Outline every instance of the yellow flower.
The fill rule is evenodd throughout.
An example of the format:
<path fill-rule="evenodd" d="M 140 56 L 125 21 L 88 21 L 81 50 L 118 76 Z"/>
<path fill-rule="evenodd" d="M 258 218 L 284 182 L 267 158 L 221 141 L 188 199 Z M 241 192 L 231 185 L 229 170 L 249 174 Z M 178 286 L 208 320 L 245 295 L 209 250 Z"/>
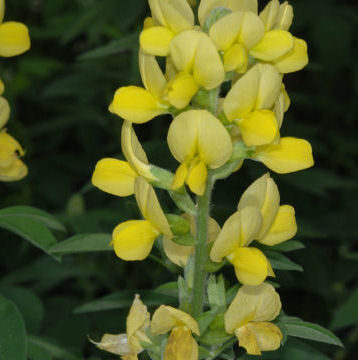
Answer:
<path fill-rule="evenodd" d="M 257 14 L 247 11 L 248 12 L 235 11 L 221 18 L 210 27 L 209 35 L 219 51 L 223 53 L 225 71 L 236 71 L 239 73 L 246 73 L 248 66 L 249 56 L 250 50 L 254 48 L 260 41 L 264 35 L 264 24 Z"/>
<path fill-rule="evenodd" d="M 280 196 L 277 186 L 268 173 L 262 176 L 249 186 L 243 194 L 240 199 L 238 206 L 239 211 L 249 206 L 254 206 L 260 209 L 263 221 L 260 230 L 256 235 L 255 239 L 261 243 L 269 246 L 273 246 L 288 240 L 295 236 L 297 230 L 297 226 L 295 216 L 295 211 L 293 207 L 289 205 L 280 205 Z"/>
<path fill-rule="evenodd" d="M 259 249 L 247 247 L 255 240 L 268 246 L 273 246 L 290 239 L 296 234 L 297 228 L 294 208 L 289 205 L 280 206 L 280 198 L 277 186 L 269 174 L 265 174 L 257 180 L 245 191 L 240 200 L 238 206 L 238 211 L 231 216 L 225 223 L 211 250 L 210 256 L 213 261 L 221 262 L 224 256 L 234 265 L 237 278 L 241 283 L 249 285 L 258 285 L 264 281 L 268 275 L 274 276 L 271 266 L 263 253 Z"/>
<path fill-rule="evenodd" d="M 10 107 L 6 99 L 1 96 L 5 88 L 3 83 L 0 78 L 0 181 L 7 182 L 16 181 L 20 180 L 26 176 L 28 172 L 28 167 L 18 158 L 24 155 L 23 149 L 19 143 L 10 135 L 3 128 L 6 124 L 9 118 L 10 114 Z"/>
<path fill-rule="evenodd" d="M 281 303 L 279 295 L 271 285 L 264 283 L 258 286 L 249 286 L 245 285 L 241 287 L 225 314 L 225 329 L 230 334 L 234 333 L 239 341 L 239 346 L 244 347 L 249 355 L 261 355 L 261 351 L 273 351 L 279 348 L 283 337 L 280 329 L 275 325 L 269 322 L 277 317 L 281 309 Z"/>
<path fill-rule="evenodd" d="M 5 0 L 0 0 L 0 56 L 5 57 L 10 57 L 22 54 L 30 48 L 30 40 L 28 31 L 27 27 L 23 24 L 18 22 L 9 21 L 7 22 L 3 22 L 5 10 Z"/>
<path fill-rule="evenodd" d="M 159 56 L 167 56 L 169 53 L 169 46 L 171 41 L 175 35 L 183 31 L 193 28 L 194 24 L 194 15 L 190 6 L 186 0 L 149 0 L 149 4 L 153 18 L 149 27 L 149 20 L 140 36 L 140 41 L 141 49 L 148 54 Z"/>
<path fill-rule="evenodd" d="M 120 258 L 127 261 L 142 260 L 148 256 L 153 246 L 155 240 L 159 235 L 163 234 L 170 238 L 172 237 L 170 227 L 152 186 L 147 183 L 142 177 L 137 177 L 135 181 L 134 190 L 137 203 L 145 220 L 131 220 L 121 223 L 114 229 L 112 237 L 112 242 L 116 255 Z"/>
<path fill-rule="evenodd" d="M 194 254 L 195 246 L 188 246 L 180 245 L 176 243 L 170 239 L 164 236 L 163 239 L 163 249 L 165 253 L 172 262 L 181 267 L 185 267 L 191 255 Z M 208 225 L 208 242 L 211 243 L 215 240 L 220 232 L 220 227 L 216 221 L 210 217 Z M 191 233 L 196 237 L 196 225 L 194 217 L 186 214 L 182 216 L 190 221 Z"/>
<path fill-rule="evenodd" d="M 278 99 L 282 88 L 282 78 L 278 72 L 272 65 L 265 64 L 257 64 L 238 80 L 231 89 L 225 98 L 223 104 L 223 109 L 227 118 L 238 126 L 243 140 L 247 146 L 258 146 L 272 143 L 278 134 L 279 126 L 275 113 L 272 111 L 275 103 Z"/>
<path fill-rule="evenodd" d="M 118 196 L 128 196 L 134 194 L 134 186 L 136 178 L 140 176 L 144 177 L 148 182 L 156 179 L 150 174 L 150 166 L 146 155 L 136 135 L 130 122 L 125 121 L 122 127 L 122 139 L 121 141 L 123 153 L 128 161 L 124 161 L 111 158 L 105 158 L 100 160 L 96 165 L 95 171 L 92 176 L 92 184 L 105 192 Z"/>
<path fill-rule="evenodd" d="M 150 325 L 150 315 L 145 305 L 143 304 L 138 295 L 136 295 L 127 318 L 127 332 L 124 334 L 113 335 L 115 334 L 104 334 L 100 342 L 96 342 L 92 341 L 99 349 L 104 350 L 117 355 L 120 355 L 123 360 L 137 360 L 137 354 L 143 350 L 140 342 L 150 342 L 149 338 L 146 335 L 146 331 Z"/>
<path fill-rule="evenodd" d="M 271 266 L 264 254 L 259 249 L 250 247 L 249 246 L 254 240 L 261 228 L 263 221 L 260 211 L 256 206 L 249 206 L 231 215 L 224 225 L 220 233 L 215 241 L 210 253 L 211 260 L 215 262 L 220 262 L 225 257 L 233 264 L 237 278 L 242 284 L 253 285 L 259 285 L 265 280 L 267 276 L 274 276 Z"/>
<path fill-rule="evenodd" d="M 280 5 L 279 0 L 271 0 L 260 14 L 260 17 L 264 24 L 265 28 L 265 34 L 259 43 L 251 50 L 250 54 L 254 57 L 264 62 L 270 62 L 282 73 L 290 73 L 300 70 L 306 66 L 308 62 L 307 47 L 306 42 L 291 35 L 288 31 L 292 23 L 293 17 L 293 8 L 287 1 Z"/>
<path fill-rule="evenodd" d="M 151 324 L 151 330 L 152 334 L 164 334 L 170 331 L 172 331 L 167 341 L 164 352 L 163 360 L 198 360 L 198 345 L 192 335 L 194 333 L 200 335 L 199 327 L 198 324 L 194 318 L 182 311 L 169 306 L 162 305 L 154 312 Z"/>
<path fill-rule="evenodd" d="M 174 38 L 170 44 L 170 52 L 171 60 L 179 73 L 190 74 L 198 86 L 210 90 L 216 88 L 224 81 L 225 73 L 222 61 L 211 39 L 205 33 L 194 30 L 189 30 L 181 33 Z"/>
<path fill-rule="evenodd" d="M 192 191 L 200 196 L 205 192 L 207 175 L 208 168 L 215 169 L 225 164 L 230 158 L 232 151 L 232 145 L 230 137 L 224 126 L 212 114 L 205 110 L 191 110 L 182 113 L 175 118 L 171 124 L 168 133 L 168 145 L 173 155 L 181 164 L 178 168 L 172 185 L 174 189 L 180 188 L 186 182 Z"/>

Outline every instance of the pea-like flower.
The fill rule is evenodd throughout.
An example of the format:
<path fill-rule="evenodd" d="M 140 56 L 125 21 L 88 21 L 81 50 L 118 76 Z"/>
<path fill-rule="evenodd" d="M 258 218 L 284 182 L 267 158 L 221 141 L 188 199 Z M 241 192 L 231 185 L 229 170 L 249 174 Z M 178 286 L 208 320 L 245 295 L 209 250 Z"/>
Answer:
<path fill-rule="evenodd" d="M 120 224 L 114 229 L 112 237 L 112 242 L 116 255 L 120 258 L 127 261 L 142 260 L 148 256 L 153 246 L 155 239 L 162 234 L 170 238 L 172 237 L 170 227 L 152 186 L 145 181 L 142 177 L 137 177 L 134 186 L 135 197 L 139 208 L 145 220 L 132 220 L 126 221 Z"/>
<path fill-rule="evenodd" d="M 171 331 L 170 335 L 165 346 L 163 359 L 166 360 L 198 360 L 198 345 L 192 334 L 200 335 L 199 326 L 195 319 L 185 312 L 169 306 L 161 305 L 153 314 L 151 325 L 151 331 L 154 335 L 164 334 Z"/>
<path fill-rule="evenodd" d="M 245 285 L 241 287 L 225 314 L 225 330 L 230 334 L 235 333 L 241 347 L 245 348 L 248 354 L 253 355 L 261 355 L 261 351 L 273 351 L 279 348 L 283 336 L 281 331 L 276 325 L 271 323 L 278 315 L 281 309 L 281 304 L 280 297 L 272 286 L 266 283 L 256 286 L 249 286 Z"/>
<path fill-rule="evenodd" d="M 109 111 L 125 119 L 134 123 L 144 123 L 159 115 L 167 113 L 171 106 L 181 109 L 187 106 L 197 91 L 199 86 L 190 74 L 182 72 L 175 72 L 175 74 L 164 76 L 154 56 L 148 55 L 141 52 L 139 56 L 139 61 L 140 71 L 144 88 L 136 86 L 121 87 L 116 91 L 112 102 L 109 108 Z"/>
<path fill-rule="evenodd" d="M 122 360 L 138 360 L 137 355 L 143 350 L 140 342 L 145 342 L 149 343 L 150 341 L 146 334 L 146 330 L 150 327 L 150 315 L 145 305 L 143 304 L 138 295 L 136 295 L 129 312 L 127 319 L 126 333 L 122 334 L 104 334 L 100 342 L 91 341 L 100 349 L 118 355 L 120 355 Z"/>
<path fill-rule="evenodd" d="M 238 211 L 231 216 L 225 223 L 212 248 L 210 254 L 210 258 L 216 262 L 221 262 L 225 256 L 234 266 L 236 275 L 241 283 L 249 285 L 259 285 L 265 280 L 267 276 L 274 276 L 271 266 L 269 262 L 261 250 L 251 247 L 249 247 L 254 240 L 269 246 L 275 245 L 290 239 L 297 233 L 297 227 L 295 217 L 295 212 L 292 206 L 286 205 L 280 206 L 280 197 L 276 184 L 267 173 L 257 180 L 245 191 L 240 200 L 238 206 Z"/>
<path fill-rule="evenodd" d="M 170 46 L 170 51 L 171 59 L 178 72 L 192 75 L 193 78 L 198 87 L 202 87 L 207 90 L 213 89 L 219 86 L 224 81 L 225 75 L 224 67 L 221 58 L 209 36 L 202 32 L 194 30 L 189 30 L 181 33 L 172 40 Z"/>
<path fill-rule="evenodd" d="M 279 129 L 279 125 L 275 114 L 272 110 L 278 98 L 282 88 L 282 78 L 276 69 L 271 65 L 265 64 L 257 64 L 237 81 L 228 93 L 223 102 L 223 109 L 226 116 L 229 120 L 238 126 L 243 140 L 247 146 L 256 146 L 269 144 L 274 141 Z"/>
<path fill-rule="evenodd" d="M 9 21 L 3 22 L 4 18 L 5 8 L 5 0 L 0 0 L 0 57 L 10 57 L 22 54 L 30 48 L 30 39 L 28 29 L 25 25 L 19 22 Z"/>
<path fill-rule="evenodd" d="M 150 172 L 150 166 L 146 155 L 138 139 L 130 122 L 125 121 L 122 127 L 122 134 L 121 143 L 123 152 L 127 161 L 120 160 L 112 158 L 105 158 L 100 160 L 96 165 L 95 171 L 92 176 L 92 184 L 105 192 L 118 196 L 128 196 L 134 194 L 134 185 L 137 177 L 142 176 L 148 181 L 154 180 L 154 178 Z"/>
<path fill-rule="evenodd" d="M 224 100 L 223 107 L 224 112 L 227 118 L 238 126 L 241 135 L 244 142 L 247 146 L 252 146 L 254 151 L 253 159 L 257 160 L 263 163 L 272 170 L 278 173 L 288 173 L 297 171 L 311 167 L 314 163 L 311 145 L 306 140 L 292 137 L 279 138 L 279 129 L 282 124 L 283 117 L 283 113 L 287 108 L 289 101 L 287 96 L 283 90 L 281 79 L 277 71 L 272 65 L 266 64 L 257 64 L 238 80 L 229 92 Z"/>
<path fill-rule="evenodd" d="M 20 180 L 26 176 L 28 172 L 28 168 L 27 167 L 20 158 L 20 157 L 24 155 L 24 151 L 22 147 L 18 141 L 8 134 L 4 128 L 9 118 L 10 114 L 10 107 L 6 99 L 1 96 L 5 88 L 3 83 L 0 78 L 0 181 L 7 182 L 16 181 Z"/>
<path fill-rule="evenodd" d="M 181 163 L 176 172 L 172 186 L 175 189 L 179 188 L 185 183 L 187 183 L 192 192 L 200 196 L 205 192 L 207 175 L 208 169 L 215 169 L 225 164 L 230 158 L 232 151 L 232 146 L 231 139 L 225 127 L 221 124 L 219 120 L 206 110 L 189 110 L 178 115 L 171 124 L 168 133 L 168 145 L 174 157 Z"/>
<path fill-rule="evenodd" d="M 146 21 L 146 25 L 140 36 L 140 41 L 141 49 L 148 54 L 159 56 L 165 56 L 169 55 L 169 46 L 173 37 L 183 31 L 188 30 L 194 27 L 194 15 L 190 6 L 186 0 L 148 0 L 152 15 L 152 19 Z"/>

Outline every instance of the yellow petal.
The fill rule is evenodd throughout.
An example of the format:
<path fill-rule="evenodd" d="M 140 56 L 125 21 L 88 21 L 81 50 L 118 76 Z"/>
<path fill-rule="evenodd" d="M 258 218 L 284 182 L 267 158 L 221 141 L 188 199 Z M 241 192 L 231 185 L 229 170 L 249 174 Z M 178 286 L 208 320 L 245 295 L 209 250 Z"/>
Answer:
<path fill-rule="evenodd" d="M 219 120 L 206 110 L 192 110 L 192 111 L 189 117 L 194 117 L 197 128 L 197 148 L 199 156 L 209 168 L 214 169 L 223 165 L 230 159 L 232 152 L 232 142 L 228 132 Z"/>
<path fill-rule="evenodd" d="M 251 13 L 257 14 L 258 10 L 258 1 L 256 0 L 227 0 L 228 7 L 234 11 L 253 12 Z"/>
<path fill-rule="evenodd" d="M 257 68 L 259 72 L 260 80 L 255 106 L 255 109 L 267 109 L 272 108 L 280 93 L 282 89 L 282 77 L 279 73 L 275 67 L 269 64 L 258 64 Z"/>
<path fill-rule="evenodd" d="M 172 329 L 177 326 L 181 327 L 185 326 L 191 330 L 194 334 L 200 335 L 199 326 L 195 319 L 188 314 L 178 309 L 174 308 L 170 306 L 161 305 L 154 313 L 152 318 L 151 325 L 151 330 L 153 334 L 164 334 Z"/>
<path fill-rule="evenodd" d="M 191 73 L 193 69 L 197 48 L 201 35 L 198 31 L 193 30 L 190 30 L 182 32 L 173 39 L 170 44 L 170 54 L 173 62 L 177 70 L 184 72 Z"/>
<path fill-rule="evenodd" d="M 175 173 L 175 175 L 173 181 L 171 185 L 172 189 L 176 190 L 184 185 L 187 176 L 188 170 L 187 163 L 185 162 L 183 162 L 177 169 Z"/>
<path fill-rule="evenodd" d="M 247 324 L 235 330 L 235 334 L 239 341 L 239 346 L 245 348 L 245 349 L 249 355 L 261 355 L 261 350 L 257 341 L 255 334 L 251 331 Z"/>
<path fill-rule="evenodd" d="M 227 50 L 224 54 L 223 58 L 225 71 L 228 72 L 232 71 L 236 71 L 239 73 L 243 73 L 247 71 L 248 61 L 248 54 L 246 49 L 243 45 L 239 44 L 235 44 Z"/>
<path fill-rule="evenodd" d="M 182 163 L 188 158 L 190 159 L 194 157 L 196 151 L 197 137 L 197 128 L 196 124 L 198 116 L 198 111 L 191 110 L 182 113 L 176 117 L 174 119 L 169 127 L 167 139 L 170 150 L 176 160 Z"/>
<path fill-rule="evenodd" d="M 211 168 L 218 168 L 228 161 L 232 152 L 232 145 L 230 136 L 225 128 L 218 119 L 215 118 L 212 114 L 205 110 L 190 110 L 180 114 L 174 119 L 169 128 L 168 135 L 168 145 L 173 155 L 179 162 L 183 162 L 188 159 L 192 159 L 197 153 L 202 161 Z"/>
<path fill-rule="evenodd" d="M 158 56 L 166 56 L 169 54 L 169 50 L 170 44 L 175 35 L 172 31 L 162 26 L 153 26 L 142 31 L 140 35 L 140 40 L 139 38 L 141 50 L 148 54 Z"/>
<path fill-rule="evenodd" d="M 205 163 L 202 161 L 200 161 L 192 167 L 189 171 L 187 178 L 187 183 L 191 191 L 196 194 L 200 196 L 204 194 L 206 186 L 207 174 L 207 169 Z"/>
<path fill-rule="evenodd" d="M 239 119 L 249 114 L 253 109 L 256 103 L 257 97 L 260 81 L 260 72 L 258 67 L 254 66 L 244 75 L 237 81 L 226 96 L 223 104 L 223 108 L 225 113 L 229 120 Z"/>
<path fill-rule="evenodd" d="M 235 252 L 235 251 L 240 244 L 241 226 L 241 212 L 236 212 L 227 219 L 221 231 L 217 237 L 212 247 L 210 254 L 210 259 L 215 262 L 221 262 L 223 258 Z"/>
<path fill-rule="evenodd" d="M 245 12 L 244 15 L 241 26 L 241 30 L 238 37 L 238 42 L 242 43 L 248 50 L 255 46 L 261 40 L 264 35 L 264 25 L 261 19 L 255 14 L 251 12 Z"/>
<path fill-rule="evenodd" d="M 158 0 L 162 13 L 167 25 L 171 30 L 172 32 L 176 34 L 183 31 L 191 29 L 194 25 L 194 15 L 192 10 L 186 0 Z"/>
<path fill-rule="evenodd" d="M 254 57 L 261 60 L 266 61 L 274 61 L 278 59 L 284 55 L 289 53 L 293 49 L 294 45 L 294 41 L 293 37 L 289 32 L 281 30 L 271 30 L 266 32 L 260 42 L 254 47 L 250 50 L 250 54 Z"/>
<path fill-rule="evenodd" d="M 271 321 L 277 317 L 281 309 L 280 297 L 271 284 L 263 283 L 258 286 L 252 286 L 244 285 L 240 288 L 225 314 L 225 330 L 230 334 L 242 326 L 252 321 Z"/>
<path fill-rule="evenodd" d="M 237 122 L 242 136 L 244 141 L 247 146 L 256 146 L 270 144 L 274 139 L 278 131 L 278 125 L 275 114 L 269 110 L 258 110 L 251 113 L 247 116 Z"/>
<path fill-rule="evenodd" d="M 271 0 L 265 7 L 263 11 L 259 15 L 261 19 L 265 25 L 265 31 L 271 30 L 271 29 L 275 28 L 276 21 L 279 14 L 280 6 L 279 0 Z"/>
<path fill-rule="evenodd" d="M 234 265 L 237 278 L 242 284 L 254 286 L 259 285 L 264 281 L 268 275 L 268 261 L 263 253 L 259 250 L 255 248 L 239 248 L 235 250 L 234 254 L 228 257 L 229 261 Z"/>
<path fill-rule="evenodd" d="M 161 103 L 148 91 L 142 88 L 134 86 L 129 86 L 120 88 L 116 91 L 112 102 L 109 108 L 109 111 L 119 116 L 128 121 L 140 124 L 148 121 L 159 115 L 166 113 L 167 107 L 165 104 Z"/>
<path fill-rule="evenodd" d="M 152 16 L 154 20 L 163 26 L 168 27 L 168 24 L 164 16 L 161 6 L 161 2 L 158 0 L 148 0 L 148 1 L 151 11 Z"/>
<path fill-rule="evenodd" d="M 0 167 L 0 181 L 7 182 L 18 181 L 22 179 L 27 176 L 28 172 L 28 168 L 27 167 L 21 160 L 16 158 L 9 166 L 5 167 Z"/>
<path fill-rule="evenodd" d="M 131 122 L 125 120 L 122 126 L 121 139 L 122 150 L 125 157 L 131 166 L 137 173 L 148 181 L 154 181 L 157 179 L 150 173 L 150 165 L 148 165 L 148 160 L 144 151 L 133 129 Z"/>
<path fill-rule="evenodd" d="M 149 221 L 151 225 L 158 233 L 163 234 L 170 238 L 173 237 L 166 217 L 161 207 L 153 187 L 142 178 L 138 177 L 135 182 L 135 195 L 137 203 L 144 218 Z"/>
<path fill-rule="evenodd" d="M 27 28 L 24 24 L 16 22 L 7 22 L 0 24 L 0 56 L 9 57 L 19 55 L 30 49 L 30 40 L 29 33 Z"/>
<path fill-rule="evenodd" d="M 138 294 L 136 294 L 128 315 L 126 322 L 126 326 L 128 341 L 131 351 L 136 353 L 141 352 L 142 348 L 140 344 L 140 339 L 136 335 L 140 332 L 144 333 L 146 329 L 150 327 L 150 314 L 147 309 L 147 308 L 140 299 Z"/>
<path fill-rule="evenodd" d="M 291 137 L 283 137 L 279 144 L 268 145 L 257 148 L 255 158 L 264 163 L 267 167 L 276 172 L 281 174 L 293 172 L 305 169 L 313 166 L 314 162 L 312 155 L 312 149 L 310 143 L 305 140 Z"/>
<path fill-rule="evenodd" d="M 255 239 L 261 239 L 266 233 L 271 226 L 277 214 L 279 209 L 280 197 L 279 192 L 277 186 L 272 178 L 270 178 L 269 174 L 264 174 L 264 175 L 251 184 L 243 194 L 239 202 L 238 206 L 238 210 L 242 211 L 241 210 L 247 207 L 252 206 L 259 208 L 261 212 L 263 219 L 262 225 L 260 230 Z"/>
<path fill-rule="evenodd" d="M 131 220 L 120 224 L 114 229 L 112 237 L 113 244 L 116 255 L 120 258 L 127 261 L 142 260 L 148 256 L 153 246 L 155 240 L 160 234 L 151 224 L 148 220 Z"/>
<path fill-rule="evenodd" d="M 5 90 L 5 86 L 1 78 L 0 79 L 0 95 L 2 95 L 3 94 Z"/>
<path fill-rule="evenodd" d="M 8 120 L 10 116 L 10 108 L 9 104 L 7 100 L 1 96 L 0 97 L 0 130 L 4 127 Z"/>
<path fill-rule="evenodd" d="M 142 81 L 145 87 L 155 98 L 159 99 L 163 97 L 167 84 L 167 82 L 154 56 L 145 54 L 141 50 L 139 53 L 139 65 Z"/>
<path fill-rule="evenodd" d="M 0 0 L 0 23 L 2 23 L 4 18 L 5 8 L 5 0 Z"/>
<path fill-rule="evenodd" d="M 239 346 L 244 347 L 249 355 L 261 355 L 261 351 L 272 351 L 276 350 L 280 347 L 281 341 L 283 337 L 281 332 L 279 328 L 275 325 L 268 322 L 263 322 L 257 323 L 251 322 L 235 331 L 235 335 L 236 335 L 239 341 Z"/>
<path fill-rule="evenodd" d="M 239 247 L 246 247 L 254 240 L 261 228 L 263 223 L 263 219 L 259 207 L 250 206 L 244 208 L 240 210 L 241 216 L 241 221 L 240 240 Z"/>
<path fill-rule="evenodd" d="M 143 26 L 143 30 L 145 30 L 156 25 L 155 20 L 151 17 L 147 17 L 144 19 Z"/>
<path fill-rule="evenodd" d="M 225 75 L 224 67 L 221 59 L 214 45 L 210 39 L 205 33 L 201 33 L 201 35 L 197 47 L 194 64 L 193 73 L 194 78 L 197 83 L 201 86 L 208 90 L 214 89 L 220 85 L 224 81 Z"/>
<path fill-rule="evenodd" d="M 102 190 L 108 193 L 118 196 L 128 196 L 134 194 L 134 185 L 135 179 L 138 175 L 128 163 L 124 161 L 108 158 L 106 158 L 99 161 L 96 166 L 95 170 L 92 176 L 92 184 Z"/>
<path fill-rule="evenodd" d="M 278 29 L 284 30 L 288 31 L 291 26 L 293 21 L 294 14 L 293 13 L 293 8 L 287 1 L 280 5 L 280 8 L 278 16 L 275 26 Z"/>
<path fill-rule="evenodd" d="M 165 237 L 163 237 L 163 248 L 166 255 L 173 263 L 179 266 L 184 268 L 186 265 L 190 256 L 194 253 L 194 247 L 192 246 L 187 246 L 179 245 L 175 243 L 171 240 Z"/>
<path fill-rule="evenodd" d="M 244 13 L 240 12 L 233 12 L 223 17 L 213 24 L 210 29 L 209 34 L 210 37 L 213 42 L 218 50 L 222 51 L 226 51 L 233 46 L 239 34 L 242 22 L 244 17 Z"/>
<path fill-rule="evenodd" d="M 180 326 L 173 329 L 167 341 L 164 352 L 164 360 L 178 360 L 182 359 L 189 360 L 198 360 L 198 346 L 196 342 L 192 336 L 190 330 L 182 326 Z"/>
<path fill-rule="evenodd" d="M 92 343 L 96 345 L 99 349 L 118 355 L 125 355 L 129 353 L 130 349 L 128 345 L 128 341 L 127 336 L 126 334 L 120 334 L 116 335 L 112 334 L 104 334 L 100 342 L 96 342 L 92 340 L 90 340 Z"/>
<path fill-rule="evenodd" d="M 275 60 L 274 64 L 278 70 L 282 73 L 289 73 L 293 72 L 298 71 L 304 68 L 308 63 L 307 45 L 305 41 L 301 39 L 294 38 L 294 46 L 292 50 L 280 58 Z"/>
<path fill-rule="evenodd" d="M 183 73 L 176 74 L 176 76 L 168 85 L 168 99 L 169 103 L 179 109 L 182 109 L 187 106 L 190 102 L 192 98 L 198 90 L 198 86 L 194 79 L 191 75 Z"/>
<path fill-rule="evenodd" d="M 18 153 L 20 156 L 24 155 L 24 152 L 19 142 L 5 131 L 1 131 L 0 134 L 0 167 L 9 167 L 18 156 Z"/>
<path fill-rule="evenodd" d="M 293 207 L 289 205 L 284 205 L 280 207 L 275 219 L 273 223 L 264 237 L 260 239 L 260 242 L 264 244 L 269 246 L 273 246 L 283 242 L 290 239 L 295 236 L 297 230 L 297 226 L 295 216 L 295 211 Z"/>

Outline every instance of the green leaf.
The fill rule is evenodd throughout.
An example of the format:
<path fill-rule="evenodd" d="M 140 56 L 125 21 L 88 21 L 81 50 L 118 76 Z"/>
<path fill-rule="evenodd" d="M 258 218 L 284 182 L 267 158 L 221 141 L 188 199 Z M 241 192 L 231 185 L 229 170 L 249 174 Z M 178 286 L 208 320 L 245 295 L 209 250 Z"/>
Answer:
<path fill-rule="evenodd" d="M 66 232 L 66 229 L 63 224 L 62 224 L 53 216 L 49 214 L 42 210 L 33 207 L 27 206 L 14 206 L 6 208 L 0 210 L 0 215 L 8 215 L 26 217 L 35 220 L 39 222 L 50 229 L 55 230 L 62 231 Z"/>
<path fill-rule="evenodd" d="M 141 300 L 148 306 L 158 306 L 164 304 L 175 304 L 178 300 L 174 297 L 170 296 L 161 294 L 151 290 L 142 290 L 136 291 L 128 290 L 124 290 L 108 295 L 96 300 L 82 305 L 74 309 L 74 313 L 78 314 L 95 312 L 108 310 L 129 308 L 133 301 L 135 294 L 138 293 L 141 295 Z"/>
<path fill-rule="evenodd" d="M 20 313 L 13 303 L 2 296 L 0 296 L 0 360 L 26 360 L 27 348 L 25 325 Z"/>
<path fill-rule="evenodd" d="M 155 292 L 170 296 L 178 298 L 178 282 L 176 281 L 172 281 L 174 282 L 169 282 L 161 285 L 155 289 Z"/>
<path fill-rule="evenodd" d="M 349 326 L 356 325 L 358 322 L 358 288 L 356 288 L 351 294 L 346 302 L 339 308 L 334 317 L 331 326 L 334 329 L 338 329 L 343 328 Z"/>
<path fill-rule="evenodd" d="M 294 240 L 289 240 L 291 241 L 286 241 L 280 244 L 270 247 L 271 250 L 285 252 L 291 252 L 297 250 L 304 249 L 305 247 L 305 246 L 302 242 Z"/>
<path fill-rule="evenodd" d="M 270 263 L 273 268 L 274 269 L 281 270 L 298 271 L 302 272 L 303 270 L 302 266 L 299 265 L 295 263 L 281 253 L 273 251 L 264 251 L 267 256 Z"/>
<path fill-rule="evenodd" d="M 0 214 L 0 228 L 10 231 L 18 235 L 40 249 L 49 254 L 48 249 L 55 244 L 56 244 L 56 240 L 48 228 L 41 223 L 26 216 L 21 215 L 5 214 Z"/>
<path fill-rule="evenodd" d="M 339 338 L 337 337 L 330 331 L 317 324 L 307 322 L 297 319 L 298 320 L 282 317 L 281 318 L 277 325 L 281 327 L 282 326 L 284 331 L 290 336 L 302 338 L 307 339 L 314 341 L 321 342 L 338 346 L 343 347 L 343 345 Z"/>
<path fill-rule="evenodd" d="M 39 333 L 42 323 L 44 310 L 43 305 L 39 297 L 32 291 L 28 289 L 20 287 L 8 286 L 0 286 L 0 294 L 1 294 L 14 303 L 20 312 L 25 322 L 27 331 L 31 333 Z"/>
<path fill-rule="evenodd" d="M 97 59 L 117 54 L 123 51 L 131 49 L 135 46 L 133 45 L 138 43 L 138 34 L 132 34 L 112 42 L 108 44 L 91 50 L 84 53 L 77 57 L 77 60 L 84 60 Z"/>
<path fill-rule="evenodd" d="M 62 255 L 76 253 L 90 252 L 105 251 L 113 251 L 113 248 L 109 245 L 111 241 L 111 234 L 98 233 L 96 234 L 83 234 L 77 235 L 56 244 L 49 249 L 50 254 Z"/>
<path fill-rule="evenodd" d="M 55 358 L 61 360 L 80 360 L 78 358 L 66 350 L 62 349 L 59 345 L 47 339 L 41 337 L 33 336 L 28 336 L 29 347 L 33 354 L 34 350 L 38 352 L 42 350 L 42 354 L 46 353 L 50 355 L 50 358 Z"/>

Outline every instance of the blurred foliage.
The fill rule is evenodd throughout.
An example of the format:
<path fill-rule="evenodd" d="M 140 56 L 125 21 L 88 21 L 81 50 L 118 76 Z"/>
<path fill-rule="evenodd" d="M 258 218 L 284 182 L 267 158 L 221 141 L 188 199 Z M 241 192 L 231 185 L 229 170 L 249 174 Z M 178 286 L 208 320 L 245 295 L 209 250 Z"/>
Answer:
<path fill-rule="evenodd" d="M 96 162 L 104 156 L 120 156 L 120 120 L 106 111 L 116 87 L 141 82 L 137 67 L 138 35 L 142 22 L 148 10 L 145 0 L 18 0 L 7 2 L 7 19 L 19 19 L 31 28 L 32 50 L 21 57 L 1 60 L 0 71 L 7 87 L 5 95 L 12 105 L 12 116 L 8 127 L 27 149 L 25 159 L 30 169 L 29 177 L 18 183 L 0 185 L 0 208 L 16 205 L 34 206 L 52 213 L 66 225 L 67 233 L 54 229 L 55 236 L 61 240 L 82 233 L 109 233 L 118 222 L 138 216 L 133 198 L 117 198 L 92 188 L 90 178 Z M 357 2 L 345 0 L 291 0 L 295 10 L 294 33 L 308 41 L 311 63 L 303 72 L 287 76 L 286 81 L 292 103 L 282 130 L 283 134 L 306 138 L 312 143 L 316 161 L 315 168 L 295 174 L 274 177 L 279 186 L 283 203 L 290 203 L 296 208 L 299 230 L 296 239 L 303 242 L 307 248 L 290 254 L 291 259 L 303 266 L 304 272 L 276 272 L 285 313 L 328 327 L 340 336 L 346 347 L 338 350 L 333 346 L 293 341 L 289 351 L 280 352 L 280 359 L 302 359 L 302 351 L 310 353 L 310 359 L 353 359 L 358 350 L 358 254 L 357 225 L 358 175 L 357 116 L 358 78 L 356 32 L 358 19 Z M 144 262 L 126 263 L 116 258 L 113 252 L 81 253 L 65 256 L 60 264 L 17 236 L 1 230 L 0 270 L 3 275 L 0 281 L 0 294 L 11 300 L 12 317 L 22 314 L 28 334 L 28 351 L 31 359 L 107 359 L 114 358 L 98 351 L 88 342 L 87 334 L 96 339 L 104 332 L 118 333 L 124 330 L 125 318 L 133 289 L 153 289 L 163 283 L 174 279 L 170 271 L 177 272 L 154 256 Z M 221 223 L 235 208 L 234 202 L 251 181 L 267 170 L 262 165 L 246 162 L 242 170 L 215 188 L 213 215 Z M 152 162 L 173 169 L 176 165 L 169 153 L 165 140 L 168 123 L 164 117 L 136 129 Z M 96 311 L 96 299 L 114 293 L 114 298 L 105 298 L 106 310 Z M 170 200 L 162 196 L 164 209 L 173 210 Z M 156 305 L 159 301 L 149 293 L 148 304 Z M 23 325 L 20 321 L 18 325 L 21 333 Z"/>

